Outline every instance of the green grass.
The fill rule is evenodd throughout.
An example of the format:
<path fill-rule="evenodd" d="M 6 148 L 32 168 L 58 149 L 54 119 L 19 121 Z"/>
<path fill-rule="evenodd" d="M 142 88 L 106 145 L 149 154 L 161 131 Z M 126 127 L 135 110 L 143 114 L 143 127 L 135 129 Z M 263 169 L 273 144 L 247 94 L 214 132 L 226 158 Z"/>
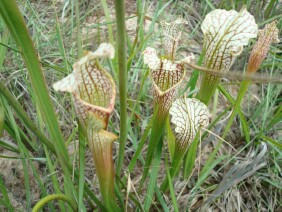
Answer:
<path fill-rule="evenodd" d="M 278 0 L 264 1 L 251 0 L 221 1 L 137 1 L 126 1 L 125 13 L 126 35 L 126 43 L 124 68 L 118 65 L 121 59 L 106 60 L 100 61 L 113 77 L 118 90 L 126 81 L 126 86 L 118 92 L 114 110 L 109 121 L 108 130 L 122 137 L 123 142 L 115 142 L 113 156 L 117 169 L 115 193 L 121 208 L 133 208 L 137 211 L 157 210 L 162 211 L 192 210 L 200 207 L 212 210 L 220 207 L 224 210 L 229 210 L 233 201 L 238 202 L 237 210 L 259 210 L 279 211 L 282 207 L 281 179 L 282 141 L 281 133 L 282 127 L 282 85 L 277 83 L 252 84 L 248 87 L 247 92 L 230 128 L 225 131 L 229 116 L 237 98 L 241 82 L 234 84 L 225 78 L 221 81 L 218 91 L 218 95 L 210 106 L 213 116 L 208 129 L 212 134 L 202 129 L 199 142 L 192 144 L 185 158 L 183 168 L 174 179 L 168 176 L 169 191 L 165 194 L 160 190 L 160 186 L 169 171 L 173 150 L 174 139 L 170 128 L 162 135 L 164 142 L 159 144 L 149 174 L 141 188 L 140 182 L 144 169 L 153 116 L 153 99 L 148 67 L 143 64 L 142 51 L 149 46 L 155 47 L 161 53 L 162 32 L 159 23 L 162 20 L 174 20 L 180 15 L 190 22 L 184 27 L 178 50 L 180 59 L 187 52 L 193 52 L 197 58 L 195 62 L 200 66 L 203 37 L 200 26 L 206 14 L 215 8 L 240 10 L 243 5 L 254 15 L 260 28 L 275 19 L 282 36 L 282 4 Z M 14 9 L 4 10 L 2 6 L 9 6 L 11 1 L 1 1 L 0 40 L 0 131 L 2 135 L 0 141 L 0 210 L 22 210 L 30 211 L 39 200 L 54 194 L 62 195 L 82 211 L 98 209 L 104 209 L 90 152 L 81 129 L 77 122 L 74 106 L 70 94 L 53 92 L 52 84 L 72 72 L 72 64 L 82 55 L 84 50 L 94 51 L 101 42 L 110 42 L 118 46 L 116 18 L 114 11 L 114 4 L 107 1 L 70 1 L 66 3 L 59 1 L 22 1 L 16 1 L 21 13 Z M 282 75 L 282 44 L 273 45 L 259 72 L 277 76 Z M 9 168 L 2 165 L 11 160 L 18 160 L 22 165 L 22 171 L 18 176 L 22 181 L 21 199 L 15 192 L 13 184 L 5 174 L 10 172 Z M 201 77 L 195 71 L 190 78 L 188 71 L 178 94 L 191 97 L 197 94 Z M 47 211 L 71 211 L 70 205 L 63 201 L 53 201 L 44 206 Z M 252 43 L 237 60 L 231 69 L 241 71 L 245 69 Z M 226 178 L 233 170 L 238 174 L 233 176 L 236 185 L 231 184 Z M 257 170 L 251 169 L 245 174 L 244 169 L 255 164 L 264 164 Z M 262 155 L 261 143 L 267 144 L 267 151 Z M 23 39 L 23 35 L 28 32 L 31 39 Z M 69 155 L 70 148 L 76 149 L 76 153 Z M 34 192 L 39 192 L 39 199 L 35 198 Z M 120 69 L 126 70 L 122 78 Z M 125 199 L 129 190 L 127 205 Z M 22 204 L 15 204 L 16 199 Z M 25 22 L 20 22 L 22 16 Z M 121 52 L 124 46 L 119 46 Z"/>

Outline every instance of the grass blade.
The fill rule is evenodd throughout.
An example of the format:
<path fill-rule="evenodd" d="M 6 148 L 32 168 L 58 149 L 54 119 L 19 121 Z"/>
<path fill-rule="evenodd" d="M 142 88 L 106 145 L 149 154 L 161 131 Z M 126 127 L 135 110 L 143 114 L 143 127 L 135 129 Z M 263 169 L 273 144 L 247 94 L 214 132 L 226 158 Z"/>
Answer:
<path fill-rule="evenodd" d="M 2 201 L 3 203 L 9 211 L 13 212 L 15 210 L 12 207 L 8 194 L 7 190 L 3 181 L 2 177 L 0 175 L 0 190 L 4 201 Z"/>
<path fill-rule="evenodd" d="M 78 187 L 79 185 L 78 200 L 78 211 L 82 211 L 84 209 L 85 211 L 85 208 L 83 202 L 84 180 L 85 182 L 84 176 L 85 178 L 85 146 L 86 142 L 81 125 L 79 124 L 79 161 L 79 182 Z"/>
<path fill-rule="evenodd" d="M 184 162 L 183 164 L 184 168 L 183 175 L 184 179 L 187 179 L 190 175 L 194 167 L 195 162 L 196 158 L 198 145 L 199 141 L 199 134 L 197 134 L 195 139 L 194 140 L 191 144 L 184 158 Z"/>
<path fill-rule="evenodd" d="M 157 185 L 155 188 L 156 196 L 161 205 L 164 212 L 169 212 L 169 209 L 167 205 L 166 204 L 165 200 L 164 200 L 158 187 Z"/>
<path fill-rule="evenodd" d="M 238 114 L 241 121 L 242 127 L 245 137 L 246 141 L 249 142 L 250 142 L 250 133 L 249 129 L 248 124 L 245 117 L 240 108 L 238 110 Z M 233 107 L 235 103 L 235 102 L 234 98 L 230 95 L 224 87 L 220 85 L 218 85 L 219 90 L 220 90 L 232 105 Z"/>
<path fill-rule="evenodd" d="M 147 192 L 146 197 L 144 204 L 144 207 L 145 211 L 149 211 L 154 195 L 155 187 L 157 180 L 159 167 L 160 165 L 162 149 L 163 142 L 159 142 L 157 148 L 155 157 L 152 164 L 152 170 L 150 173 L 150 179 Z"/>
<path fill-rule="evenodd" d="M 68 161 L 68 156 L 66 147 L 59 126 L 49 95 L 45 82 L 38 56 L 33 43 L 31 39 L 23 18 L 16 4 L 16 0 L 12 0 L 8 1 L 0 1 L 0 14 L 9 30 L 11 34 L 21 52 L 24 61 L 28 71 L 33 91 L 39 108 L 42 113 L 44 121 L 52 139 L 56 147 L 57 155 L 65 176 L 67 179 L 67 184 L 72 187 L 72 191 L 75 192 L 76 191 L 73 184 L 71 180 L 71 175 L 64 161 Z M 73 193 L 69 194 L 73 199 Z"/>
<path fill-rule="evenodd" d="M 5 119 L 4 107 L 2 103 L 2 101 L 0 101 L 0 137 L 2 137 L 3 130 L 4 126 L 4 117 Z"/>
<path fill-rule="evenodd" d="M 3 66 L 4 58 L 5 60 L 6 50 L 7 50 L 5 46 L 8 44 L 10 36 L 9 35 L 9 30 L 5 27 L 3 34 L 3 36 L 1 38 L 0 54 L 0 70 L 2 70 Z"/>
<path fill-rule="evenodd" d="M 165 156 L 166 162 L 166 173 L 168 181 L 169 186 L 170 194 L 172 200 L 174 211 L 178 212 L 179 210 L 177 205 L 177 201 L 175 195 L 174 188 L 172 182 L 172 178 L 171 178 L 169 169 L 167 165 L 167 159 Z"/>
<path fill-rule="evenodd" d="M 111 23 L 112 22 L 110 16 L 110 11 L 108 7 L 107 2 L 106 0 L 101 0 L 102 5 L 106 19 L 106 21 L 109 23 L 107 24 L 108 30 L 108 39 L 111 44 L 114 44 L 113 31 Z"/>

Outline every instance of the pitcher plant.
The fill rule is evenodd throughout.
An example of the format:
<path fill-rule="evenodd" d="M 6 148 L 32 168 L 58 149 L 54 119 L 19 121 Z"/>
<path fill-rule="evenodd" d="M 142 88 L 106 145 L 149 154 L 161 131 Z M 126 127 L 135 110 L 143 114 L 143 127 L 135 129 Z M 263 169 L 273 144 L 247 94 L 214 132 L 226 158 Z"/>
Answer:
<path fill-rule="evenodd" d="M 252 75 L 257 72 L 261 64 L 266 57 L 269 51 L 271 43 L 278 43 L 279 41 L 278 34 L 279 30 L 276 26 L 276 22 L 274 20 L 272 23 L 268 24 L 264 27 L 264 29 L 258 31 L 258 40 L 254 46 L 250 54 L 246 71 L 247 76 L 248 75 Z M 241 102 L 247 91 L 248 87 L 251 81 L 247 79 L 242 82 L 242 83 L 240 87 L 236 101 L 229 119 L 222 137 L 225 138 L 230 128 L 237 113 L 240 108 Z"/>
<path fill-rule="evenodd" d="M 171 116 L 171 122 L 173 125 L 175 137 L 175 149 L 173 155 L 172 163 L 170 171 L 170 175 L 172 179 L 174 178 L 179 169 L 182 162 L 183 158 L 187 151 L 190 145 L 194 140 L 201 127 L 206 127 L 209 123 L 210 114 L 206 105 L 197 99 L 195 98 L 186 98 L 182 97 L 173 102 L 169 112 Z M 161 187 L 164 192 L 168 189 L 168 179 L 167 176 Z"/>
<path fill-rule="evenodd" d="M 212 69 L 219 72 L 225 72 L 229 71 L 237 56 L 241 54 L 244 46 L 248 45 L 250 38 L 257 38 L 258 27 L 253 16 L 244 8 L 239 13 L 234 10 L 227 11 L 225 10 L 217 9 L 207 14 L 201 26 L 201 28 L 204 34 L 204 45 L 203 49 L 204 53 L 204 66 L 208 69 Z M 199 100 L 208 105 L 221 77 L 206 73 L 202 75 L 202 80 L 200 90 L 198 96 Z"/>
<path fill-rule="evenodd" d="M 89 147 L 92 153 L 100 186 L 101 193 L 107 210 L 112 211 L 118 209 L 114 193 L 114 167 L 112 155 L 112 146 L 114 141 L 117 140 L 117 136 L 112 133 L 107 131 L 108 122 L 110 115 L 114 108 L 116 93 L 115 83 L 110 75 L 99 63 L 98 58 L 113 58 L 115 53 L 112 44 L 102 43 L 95 52 L 86 52 L 84 56 L 73 65 L 73 72 L 66 77 L 54 84 L 53 88 L 57 91 L 67 92 L 71 93 L 75 108 L 78 118 L 86 133 Z"/>
<path fill-rule="evenodd" d="M 150 137 L 149 141 L 146 161 L 144 169 L 145 170 L 142 177 L 141 184 L 143 183 L 146 177 L 157 145 L 160 141 L 164 131 L 165 124 L 168 114 L 170 107 L 176 96 L 177 90 L 185 75 L 184 66 L 183 64 L 178 64 L 174 62 L 175 56 L 175 52 L 177 48 L 179 38 L 181 37 L 181 31 L 178 26 L 187 22 L 180 18 L 175 21 L 171 23 L 162 22 L 164 40 L 165 40 L 164 46 L 165 54 L 163 58 L 159 58 L 155 49 L 148 46 L 143 53 L 144 63 L 149 66 L 150 72 L 150 76 L 153 85 L 154 107 L 153 123 Z M 186 59 L 189 60 L 193 58 L 192 54 L 191 56 Z"/>

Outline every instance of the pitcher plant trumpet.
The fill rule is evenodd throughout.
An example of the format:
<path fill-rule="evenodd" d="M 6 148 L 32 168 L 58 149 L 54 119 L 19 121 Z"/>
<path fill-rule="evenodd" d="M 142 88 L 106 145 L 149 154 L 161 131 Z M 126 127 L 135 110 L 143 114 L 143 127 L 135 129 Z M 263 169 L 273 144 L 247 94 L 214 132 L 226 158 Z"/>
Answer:
<path fill-rule="evenodd" d="M 279 43 L 278 33 L 279 31 L 277 27 L 276 26 L 276 20 L 271 23 L 266 25 L 264 29 L 258 31 L 258 40 L 256 44 L 254 46 L 250 55 L 247 68 L 247 72 L 250 73 L 255 73 L 259 68 L 261 64 L 266 57 L 269 51 L 271 43 Z"/>
<path fill-rule="evenodd" d="M 266 25 L 264 29 L 258 31 L 258 40 L 256 44 L 254 46 L 250 55 L 247 67 L 246 74 L 249 75 L 253 75 L 259 68 L 261 64 L 266 57 L 270 48 L 271 43 L 277 43 L 279 42 L 278 35 L 279 30 L 276 26 L 276 22 L 274 21 L 271 23 Z M 242 82 L 242 83 L 240 87 L 236 101 L 228 122 L 225 128 L 225 130 L 222 137 L 225 138 L 230 128 L 237 113 L 240 108 L 241 102 L 247 91 L 248 87 L 251 81 L 247 79 Z"/>
<path fill-rule="evenodd" d="M 157 145 L 163 133 L 165 124 L 168 114 L 168 112 L 175 97 L 177 92 L 177 89 L 180 84 L 185 76 L 184 65 L 176 63 L 172 60 L 166 59 L 162 59 L 158 57 L 155 48 L 147 47 L 143 53 L 144 63 L 147 64 L 150 70 L 150 76 L 153 85 L 154 107 L 153 125 L 149 141 L 148 150 L 145 166 L 145 170 L 142 178 L 141 183 L 145 180 Z M 168 38 L 170 43 L 165 48 L 170 59 L 177 46 L 178 40 L 182 32 L 174 29 L 180 23 L 184 22 L 176 20 L 177 23 L 169 25 L 168 23 L 164 22 L 166 27 L 170 29 L 170 32 L 179 32 L 177 33 L 170 33 L 168 32 L 163 35 Z M 189 61 L 193 58 L 193 54 L 186 59 Z M 167 26 L 173 27 L 171 29 Z"/>
<path fill-rule="evenodd" d="M 178 44 L 179 40 L 181 36 L 182 32 L 180 28 L 183 24 L 185 24 L 189 23 L 182 18 L 180 16 L 179 18 L 172 22 L 161 21 L 161 25 L 163 30 L 164 40 L 164 48 L 165 54 L 164 56 L 173 61 L 174 59 Z"/>
<path fill-rule="evenodd" d="M 179 169 L 183 158 L 187 151 L 190 145 L 194 140 L 201 127 L 206 127 L 209 123 L 210 114 L 206 105 L 197 99 L 193 98 L 180 98 L 173 102 L 169 112 L 171 116 L 171 122 L 173 125 L 175 137 L 175 149 L 173 155 L 172 163 L 170 171 L 170 175 L 173 180 L 174 175 L 175 176 Z M 168 188 L 168 178 L 167 177 L 160 188 L 165 192 Z"/>
<path fill-rule="evenodd" d="M 89 147 L 92 153 L 100 186 L 101 193 L 107 210 L 112 211 L 118 208 L 115 198 L 114 191 L 114 167 L 112 155 L 112 144 L 117 138 L 117 136 L 107 131 L 109 117 L 114 108 L 116 93 L 115 83 L 110 75 L 98 62 L 98 58 L 114 58 L 114 47 L 110 44 L 102 43 L 95 52 L 86 52 L 86 54 L 73 65 L 73 72 L 66 77 L 54 84 L 53 88 L 57 91 L 67 92 L 71 93 L 75 107 L 77 115 L 86 133 Z"/>
<path fill-rule="evenodd" d="M 203 49 L 204 53 L 204 65 L 207 69 L 211 69 L 220 72 L 228 72 L 234 61 L 242 52 L 244 46 L 248 45 L 249 39 L 257 37 L 258 27 L 253 16 L 244 8 L 239 13 L 233 10 L 228 11 L 219 9 L 217 9 L 207 14 L 201 26 L 201 28 L 204 34 L 204 45 Z M 203 76 L 198 97 L 203 103 L 208 104 L 217 86 L 220 77 L 205 73 Z"/>

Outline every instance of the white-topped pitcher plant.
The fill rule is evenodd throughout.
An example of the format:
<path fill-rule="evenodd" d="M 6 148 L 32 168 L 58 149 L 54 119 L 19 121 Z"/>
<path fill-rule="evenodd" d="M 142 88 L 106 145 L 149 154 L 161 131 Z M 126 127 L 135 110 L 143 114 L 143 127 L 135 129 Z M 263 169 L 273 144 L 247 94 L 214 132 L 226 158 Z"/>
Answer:
<path fill-rule="evenodd" d="M 184 65 L 182 64 L 178 64 L 174 62 L 175 54 L 181 34 L 180 26 L 187 22 L 180 18 L 171 23 L 163 22 L 161 24 L 163 28 L 164 44 L 165 55 L 161 58 L 159 58 L 155 49 L 151 47 L 146 48 L 143 53 L 144 63 L 147 64 L 150 70 L 150 76 L 153 86 L 154 106 L 154 110 L 153 123 L 150 137 L 149 142 L 144 174 L 143 175 L 142 181 L 144 181 L 148 172 L 154 153 L 158 143 L 159 143 L 163 134 L 164 130 L 165 123 L 167 118 L 170 107 L 176 96 L 177 89 L 180 84 L 185 76 Z M 191 59 L 193 56 L 187 58 L 187 60 Z"/>
<path fill-rule="evenodd" d="M 112 155 L 112 147 L 113 143 L 118 137 L 112 133 L 107 131 L 108 122 L 110 115 L 113 110 L 116 96 L 116 91 L 115 84 L 111 76 L 98 62 L 98 58 L 114 58 L 114 47 L 110 44 L 102 43 L 95 52 L 86 52 L 84 56 L 73 65 L 73 72 L 66 77 L 54 84 L 53 87 L 56 91 L 69 92 L 72 96 L 78 118 L 86 133 L 89 147 L 92 153 L 100 186 L 100 188 L 104 203 L 107 210 L 112 211 L 118 209 L 114 193 L 114 167 Z"/>
<path fill-rule="evenodd" d="M 258 27 L 253 16 L 244 8 L 239 13 L 234 10 L 227 11 L 225 10 L 217 9 L 207 14 L 201 26 L 204 36 L 204 45 L 203 49 L 204 53 L 204 67 L 220 72 L 225 72 L 229 71 L 234 61 L 242 52 L 244 46 L 248 45 L 250 38 L 257 38 Z M 198 96 L 199 99 L 207 105 L 210 101 L 212 96 L 218 84 L 220 78 L 221 77 L 206 73 L 203 76 L 200 89 Z"/>
<path fill-rule="evenodd" d="M 264 27 L 264 29 L 258 31 L 258 40 L 254 46 L 250 54 L 246 71 L 247 76 L 248 75 L 252 75 L 257 72 L 261 64 L 266 57 L 269 51 L 271 43 L 278 43 L 279 41 L 278 34 L 279 30 L 276 26 L 276 22 L 274 20 L 272 23 L 268 24 Z M 246 93 L 248 89 L 248 87 L 251 82 L 250 80 L 246 79 L 242 82 L 242 83 L 238 92 L 238 96 L 237 98 L 231 114 L 228 122 L 223 133 L 222 138 L 226 138 L 225 137 L 229 131 L 234 119 L 240 108 L 241 102 Z"/>
<path fill-rule="evenodd" d="M 190 145 L 194 140 L 201 127 L 205 127 L 209 125 L 210 114 L 206 105 L 197 99 L 195 98 L 183 98 L 178 99 L 174 101 L 170 109 L 169 113 L 171 117 L 172 128 L 174 129 L 175 139 L 175 147 L 174 149 L 170 172 L 170 177 L 173 179 L 179 169 L 182 162 L 183 158 L 187 151 Z M 168 188 L 168 178 L 167 177 L 160 188 L 165 192 Z"/>

